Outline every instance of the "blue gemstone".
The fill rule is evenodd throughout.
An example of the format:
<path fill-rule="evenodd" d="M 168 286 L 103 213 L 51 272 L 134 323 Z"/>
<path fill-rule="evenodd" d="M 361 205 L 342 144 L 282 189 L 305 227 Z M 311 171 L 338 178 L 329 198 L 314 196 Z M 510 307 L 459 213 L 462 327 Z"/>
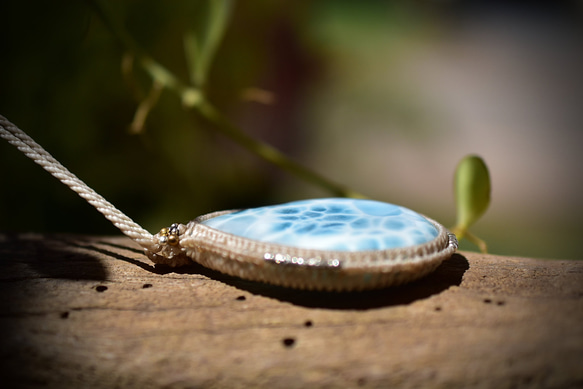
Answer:
<path fill-rule="evenodd" d="M 202 222 L 208 226 L 232 234 L 259 241 L 301 248 L 324 250 L 352 251 L 381 250 L 411 246 L 428 242 L 437 237 L 439 231 L 429 220 L 415 212 L 401 206 L 370 200 L 335 198 L 298 201 L 279 205 L 249 209 L 215 217 Z"/>

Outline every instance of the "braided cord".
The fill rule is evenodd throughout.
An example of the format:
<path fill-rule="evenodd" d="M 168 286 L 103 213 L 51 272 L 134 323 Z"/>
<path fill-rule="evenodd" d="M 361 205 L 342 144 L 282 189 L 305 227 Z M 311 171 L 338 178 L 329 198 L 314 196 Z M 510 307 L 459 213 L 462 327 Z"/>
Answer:
<path fill-rule="evenodd" d="M 25 133 L 5 118 L 4 116 L 0 115 L 0 137 L 5 139 L 28 157 L 41 166 L 52 175 L 70 188 L 100 212 L 110 221 L 123 233 L 136 242 L 145 249 L 151 252 L 155 252 L 159 250 L 158 245 L 153 235 L 136 223 L 97 193 L 67 169 Z"/>

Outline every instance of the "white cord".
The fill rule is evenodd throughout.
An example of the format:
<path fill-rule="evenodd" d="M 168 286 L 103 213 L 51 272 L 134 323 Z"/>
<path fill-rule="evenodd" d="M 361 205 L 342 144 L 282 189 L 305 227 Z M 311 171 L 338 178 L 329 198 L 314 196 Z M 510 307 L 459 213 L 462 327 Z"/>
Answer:
<path fill-rule="evenodd" d="M 136 223 L 97 193 L 67 169 L 25 133 L 0 114 L 0 137 L 5 139 L 28 157 L 41 166 L 51 174 L 78 194 L 100 212 L 122 232 L 141 246 L 148 252 L 155 253 L 159 251 L 160 247 L 156 238 L 142 227 Z"/>

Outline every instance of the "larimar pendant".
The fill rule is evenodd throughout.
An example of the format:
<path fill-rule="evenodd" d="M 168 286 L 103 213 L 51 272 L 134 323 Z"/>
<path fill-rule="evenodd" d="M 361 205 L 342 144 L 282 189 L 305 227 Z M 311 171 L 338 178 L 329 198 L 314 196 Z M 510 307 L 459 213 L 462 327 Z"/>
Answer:
<path fill-rule="evenodd" d="M 438 223 L 406 208 L 372 200 L 337 198 L 308 200 L 239 211 L 216 212 L 199 217 L 185 225 L 177 223 L 153 235 L 132 220 L 70 172 L 24 132 L 0 115 L 0 135 L 91 204 L 126 235 L 140 245 L 152 262 L 176 267 L 189 264 L 193 260 L 209 268 L 241 278 L 295 288 L 314 290 L 347 291 L 381 288 L 400 284 L 417 279 L 431 272 L 444 260 L 450 257 L 457 248 L 457 238 Z"/>
<path fill-rule="evenodd" d="M 204 215 L 185 225 L 173 225 L 171 235 L 166 228 L 156 236 L 162 241 L 171 238 L 176 242 L 167 247 L 165 256 L 172 257 L 171 251 L 188 257 L 204 266 L 241 278 L 289 287 L 314 290 L 360 290 L 380 288 L 405 283 L 422 277 L 434 270 L 442 261 L 450 257 L 458 247 L 456 238 L 437 222 L 401 206 L 370 200 L 338 198 L 299 201 L 278 205 L 235 211 L 223 211 Z"/>

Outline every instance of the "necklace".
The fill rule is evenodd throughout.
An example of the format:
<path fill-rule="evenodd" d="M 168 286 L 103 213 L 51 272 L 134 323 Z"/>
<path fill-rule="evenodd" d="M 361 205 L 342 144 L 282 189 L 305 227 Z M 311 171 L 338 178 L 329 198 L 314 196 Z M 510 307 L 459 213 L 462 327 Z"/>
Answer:
<path fill-rule="evenodd" d="M 122 232 L 141 246 L 145 254 L 152 262 L 177 267 L 197 262 L 206 267 L 245 279 L 300 289 L 340 291 L 375 289 L 401 284 L 423 277 L 434 270 L 456 251 L 458 244 L 455 236 L 439 223 L 404 207 L 372 200 L 340 198 L 316 199 L 235 211 L 220 211 L 201 216 L 185 224 L 175 223 L 153 235 L 129 218 L 68 170 L 24 132 L 0 114 L 0 136 L 6 140 L 90 203 Z"/>

